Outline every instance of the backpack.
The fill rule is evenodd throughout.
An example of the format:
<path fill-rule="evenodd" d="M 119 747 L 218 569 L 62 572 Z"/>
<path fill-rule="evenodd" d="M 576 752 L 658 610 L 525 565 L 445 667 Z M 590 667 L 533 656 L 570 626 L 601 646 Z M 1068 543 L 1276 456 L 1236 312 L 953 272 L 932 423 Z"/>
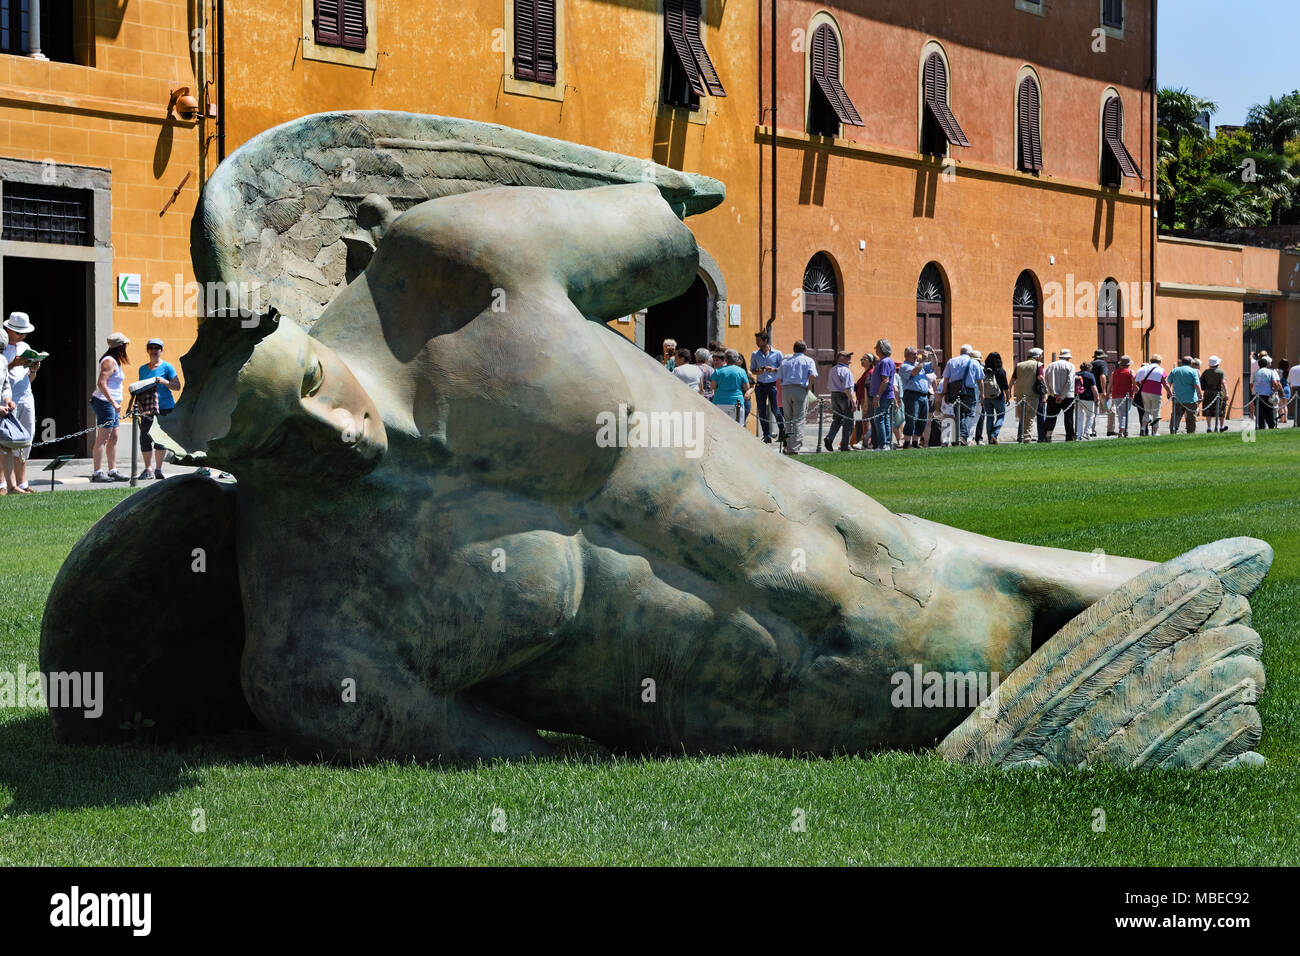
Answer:
<path fill-rule="evenodd" d="M 1002 391 L 997 381 L 996 374 L 990 375 L 986 372 L 986 376 L 982 381 L 981 397 L 984 399 L 993 400 L 997 399 L 1002 396 Z"/>
<path fill-rule="evenodd" d="M 949 403 L 955 405 L 964 388 L 966 379 L 969 376 L 971 361 L 967 356 L 967 362 L 963 370 L 960 381 L 947 381 L 943 398 Z"/>

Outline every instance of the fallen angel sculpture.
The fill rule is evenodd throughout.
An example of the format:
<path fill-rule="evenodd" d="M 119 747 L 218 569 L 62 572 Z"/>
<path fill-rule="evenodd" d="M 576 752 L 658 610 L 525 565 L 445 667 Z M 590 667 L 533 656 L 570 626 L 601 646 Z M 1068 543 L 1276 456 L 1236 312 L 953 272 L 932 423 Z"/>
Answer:
<path fill-rule="evenodd" d="M 51 714 L 62 742 L 113 742 L 148 724 L 155 737 L 260 726 L 303 753 L 344 759 L 513 757 L 549 752 L 539 729 L 579 734 L 628 751 L 833 753 L 936 746 L 949 759 L 983 764 L 1213 768 L 1256 761 L 1264 676 L 1248 601 L 1272 562 L 1269 545 L 1246 537 L 1208 544 L 1165 564 L 1011 544 L 891 512 L 844 482 L 770 450 L 605 323 L 681 293 L 697 275 L 699 249 L 683 218 L 721 202 L 721 184 L 624 157 L 468 121 L 385 113 L 310 116 L 257 137 L 220 166 L 205 188 L 194 236 L 199 279 L 269 289 L 261 309 L 209 314 L 183 363 L 185 390 L 174 414 L 158 423 L 183 461 L 230 470 L 238 484 L 177 477 L 134 494 L 93 527 L 71 554 L 53 586 L 41 632 L 42 670 L 104 672 L 105 717 L 59 708 Z M 990 675 L 997 688 L 982 699 L 918 701 L 897 691 L 899 674 Z M 105 628 L 96 613 L 139 585 L 139 554 L 148 554 L 150 607 L 133 628 Z M 696 423 L 695 441 L 610 441 L 610 420 Z M 334 175 L 350 159 L 355 178 Z"/>

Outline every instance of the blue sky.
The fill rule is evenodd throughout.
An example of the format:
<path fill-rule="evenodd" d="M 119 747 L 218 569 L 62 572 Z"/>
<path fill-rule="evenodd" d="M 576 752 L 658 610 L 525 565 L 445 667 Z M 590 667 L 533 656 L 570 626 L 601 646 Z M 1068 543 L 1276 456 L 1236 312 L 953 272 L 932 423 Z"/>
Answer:
<path fill-rule="evenodd" d="M 1214 125 L 1242 125 L 1251 105 L 1300 87 L 1300 52 L 1297 48 L 1297 37 L 1300 32 L 1300 3 L 1295 0 L 1164 0 L 1160 3 L 1158 31 L 1158 77 L 1161 87 L 1185 88 L 1220 105 L 1212 120 Z"/>

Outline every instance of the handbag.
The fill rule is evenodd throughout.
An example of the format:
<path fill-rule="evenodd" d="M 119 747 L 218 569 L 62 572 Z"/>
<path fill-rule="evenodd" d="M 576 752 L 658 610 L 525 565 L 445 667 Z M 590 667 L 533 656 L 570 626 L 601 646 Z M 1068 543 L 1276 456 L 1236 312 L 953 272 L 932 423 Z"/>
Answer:
<path fill-rule="evenodd" d="M 17 449 L 26 447 L 32 444 L 33 436 L 11 411 L 0 417 L 0 447 L 11 449 Z"/>

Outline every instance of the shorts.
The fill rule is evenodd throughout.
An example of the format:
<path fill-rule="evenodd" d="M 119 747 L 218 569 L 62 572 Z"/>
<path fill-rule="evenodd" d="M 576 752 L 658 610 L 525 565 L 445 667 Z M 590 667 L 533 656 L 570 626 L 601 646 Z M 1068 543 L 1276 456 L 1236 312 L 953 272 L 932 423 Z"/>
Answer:
<path fill-rule="evenodd" d="M 90 399 L 91 406 L 95 413 L 97 427 L 102 428 L 116 429 L 119 425 L 120 420 L 114 405 L 93 395 Z"/>

